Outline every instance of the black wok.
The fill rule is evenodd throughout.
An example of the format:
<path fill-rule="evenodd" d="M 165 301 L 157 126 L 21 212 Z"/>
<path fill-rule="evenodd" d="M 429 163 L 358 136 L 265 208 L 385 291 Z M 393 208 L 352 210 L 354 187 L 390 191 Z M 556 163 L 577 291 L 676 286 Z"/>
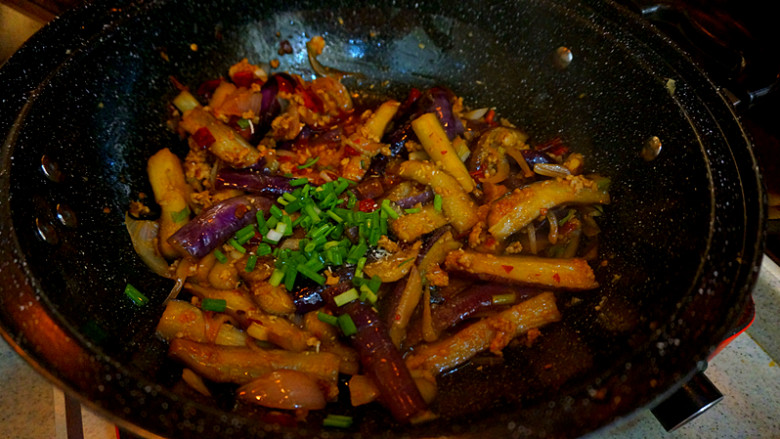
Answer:
<path fill-rule="evenodd" d="M 494 106 L 540 142 L 557 136 L 589 158 L 589 168 L 611 176 L 613 201 L 602 218 L 602 258 L 609 262 L 595 268 L 602 287 L 596 292 L 559 295 L 564 322 L 548 327 L 537 345 L 507 349 L 503 363 L 468 366 L 441 378 L 438 409 L 444 418 L 418 427 L 395 426 L 379 407 L 345 408 L 360 422 L 342 435 L 502 437 L 578 436 L 657 403 L 704 365 L 709 354 L 739 318 L 757 274 L 763 246 L 764 196 L 750 142 L 725 98 L 692 62 L 657 32 L 616 5 L 599 1 L 449 2 L 386 2 L 308 1 L 266 2 L 169 0 L 138 2 L 94 2 L 52 22 L 1 69 L 0 135 L 3 140 L 0 177 L 0 320 L 4 336 L 44 375 L 120 425 L 138 434 L 183 437 L 315 437 L 322 431 L 316 414 L 309 423 L 290 427 L 269 425 L 266 412 L 235 408 L 231 398 L 199 399 L 179 383 L 180 368 L 165 358 L 166 347 L 152 335 L 170 284 L 151 273 L 134 253 L 123 223 L 124 211 L 140 192 L 151 193 L 145 175 L 145 160 L 163 145 L 182 153 L 187 146 L 166 128 L 167 104 L 176 93 L 169 76 L 191 86 L 220 75 L 242 56 L 256 62 L 280 58 L 280 69 L 312 75 L 303 46 L 310 36 L 323 35 L 328 43 L 322 63 L 363 76 L 346 80 L 349 87 L 402 97 L 411 86 L 447 85 L 475 106 Z M 151 303 L 137 308 L 121 293 L 128 281 L 149 295 Z M 664 146 L 656 160 L 643 160 L 640 149 L 655 135 Z M 556 48 L 569 47 L 574 58 L 566 68 L 555 60 Z M 283 38 L 293 43 L 294 55 L 279 57 L 276 49 Z"/>

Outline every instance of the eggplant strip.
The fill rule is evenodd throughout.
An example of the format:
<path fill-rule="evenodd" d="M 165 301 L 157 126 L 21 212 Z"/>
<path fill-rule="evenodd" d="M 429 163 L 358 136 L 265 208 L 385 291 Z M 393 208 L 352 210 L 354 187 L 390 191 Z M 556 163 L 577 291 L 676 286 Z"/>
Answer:
<path fill-rule="evenodd" d="M 607 189 L 608 179 L 600 177 L 596 180 L 590 180 L 581 176 L 571 176 L 566 178 L 552 179 L 533 183 L 521 189 L 517 189 L 509 194 L 497 200 L 492 204 L 487 220 L 490 234 L 494 236 L 496 240 L 502 241 L 525 227 L 548 210 L 560 205 L 583 204 L 607 204 L 611 201 Z"/>
<path fill-rule="evenodd" d="M 212 206 L 202 212 L 168 238 L 168 242 L 181 256 L 197 259 L 201 258 L 225 242 L 240 229 L 255 220 L 255 213 L 259 210 L 267 211 L 271 204 L 269 199 L 257 196 L 246 195 L 230 198 Z"/>
<path fill-rule="evenodd" d="M 353 322 L 357 331 L 351 338 L 352 347 L 358 352 L 363 371 L 372 380 L 379 390 L 381 402 L 392 414 L 397 422 L 407 423 L 427 412 L 426 405 L 409 372 L 400 353 L 390 338 L 386 325 L 372 307 L 358 301 L 353 301 L 342 306 L 337 306 L 334 301 L 335 296 L 351 287 L 351 277 L 343 275 L 339 283 L 320 291 L 322 300 L 326 301 L 336 315 L 348 315 Z"/>
<path fill-rule="evenodd" d="M 287 319 L 267 314 L 261 310 L 248 293 L 238 289 L 226 290 L 209 288 L 187 283 L 184 287 L 202 299 L 221 299 L 226 301 L 226 307 L 225 312 L 235 318 L 245 329 L 257 324 L 265 335 L 264 339 L 282 348 L 296 352 L 307 350 L 315 344 L 315 337 L 307 331 L 296 326 Z"/>
<path fill-rule="evenodd" d="M 215 140 L 208 147 L 210 152 L 225 162 L 236 168 L 244 168 L 256 164 L 261 158 L 260 152 L 240 135 L 229 127 L 218 120 L 202 107 L 196 107 L 183 114 L 180 126 L 190 134 L 194 134 L 205 127 Z"/>
<path fill-rule="evenodd" d="M 421 241 L 417 241 L 411 246 L 376 261 L 370 263 L 365 266 L 363 271 L 369 277 L 378 276 L 384 282 L 394 282 L 402 278 L 408 274 L 414 264 L 413 263 L 416 259 L 419 253 L 422 243 Z"/>
<path fill-rule="evenodd" d="M 481 279 L 509 283 L 515 283 L 565 289 L 584 290 L 597 288 L 598 284 L 595 279 L 595 275 L 586 260 L 577 258 L 564 259 L 519 255 L 504 256 L 498 255 L 492 255 L 466 250 L 457 250 L 448 254 L 445 263 L 446 269 L 475 275 Z"/>
<path fill-rule="evenodd" d="M 420 212 L 402 215 L 397 219 L 389 221 L 389 227 L 396 236 L 403 241 L 408 242 L 414 241 L 420 237 L 448 224 L 448 220 L 446 216 L 436 210 L 433 205 L 429 204 L 421 208 Z"/>
<path fill-rule="evenodd" d="M 265 350 L 256 348 L 214 345 L 178 338 L 171 341 L 169 355 L 200 375 L 214 382 L 246 384 L 278 369 L 293 370 L 309 374 L 315 377 L 321 382 L 326 383 L 330 389 L 329 396 L 337 387 L 338 373 L 340 360 L 335 354 L 324 352 L 291 352 L 283 350 Z"/>
<path fill-rule="evenodd" d="M 428 155 L 435 163 L 440 163 L 443 169 L 456 179 L 465 192 L 472 192 L 476 186 L 465 165 L 460 159 L 437 117 L 434 113 L 426 113 L 412 121 L 411 125 L 421 144 Z"/>
<path fill-rule="evenodd" d="M 427 184 L 431 186 L 435 193 L 442 197 L 442 210 L 454 228 L 460 233 L 464 233 L 476 224 L 479 220 L 476 204 L 467 192 L 463 190 L 458 181 L 445 171 L 438 168 L 433 163 L 412 160 L 401 163 L 398 173 L 401 177 L 408 178 L 423 184 Z"/>
<path fill-rule="evenodd" d="M 476 322 L 449 337 L 430 344 L 423 345 L 415 349 L 405 360 L 409 369 L 427 371 L 434 376 L 463 364 L 479 353 L 488 349 L 497 354 L 514 338 L 532 329 L 560 320 L 561 316 L 556 306 L 553 293 L 545 292 L 495 315 Z"/>
<path fill-rule="evenodd" d="M 147 166 L 147 173 L 154 194 L 155 200 L 161 209 L 159 237 L 159 248 L 163 256 L 170 259 L 179 256 L 175 248 L 167 242 L 168 238 L 188 222 L 190 217 L 189 200 L 190 189 L 186 183 L 180 159 L 167 148 L 163 148 L 148 159 Z"/>

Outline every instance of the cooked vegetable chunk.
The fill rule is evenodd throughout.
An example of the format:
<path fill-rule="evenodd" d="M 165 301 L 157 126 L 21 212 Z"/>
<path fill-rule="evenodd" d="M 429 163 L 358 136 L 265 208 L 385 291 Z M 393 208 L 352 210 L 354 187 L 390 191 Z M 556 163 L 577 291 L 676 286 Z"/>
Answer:
<path fill-rule="evenodd" d="M 514 233 L 519 231 L 539 216 L 543 215 L 545 210 L 566 204 L 608 204 L 610 200 L 607 190 L 608 179 L 598 178 L 593 180 L 580 176 L 569 176 L 571 177 L 539 181 L 521 189 L 517 189 L 506 196 L 495 201 L 491 207 L 487 220 L 489 231 L 497 240 L 502 241 Z"/>

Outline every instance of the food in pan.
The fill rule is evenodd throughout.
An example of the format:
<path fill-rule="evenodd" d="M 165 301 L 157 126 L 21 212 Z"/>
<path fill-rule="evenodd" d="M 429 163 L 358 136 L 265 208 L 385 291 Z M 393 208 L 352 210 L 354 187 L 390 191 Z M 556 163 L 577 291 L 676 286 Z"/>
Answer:
<path fill-rule="evenodd" d="M 481 356 L 500 356 L 507 344 L 544 336 L 544 326 L 561 319 L 556 297 L 568 290 L 587 290 L 599 287 L 590 264 L 598 258 L 598 219 L 609 200 L 607 177 L 586 173 L 586 159 L 556 139 L 537 144 L 493 109 L 471 109 L 448 88 L 411 89 L 406 97 L 383 98 L 351 92 L 331 70 L 311 81 L 286 73 L 270 73 L 244 59 L 229 69 L 228 78 L 209 81 L 192 92 L 183 87 L 172 103 L 176 110 L 173 125 L 186 139 L 189 152 L 180 157 L 165 147 L 148 159 L 148 175 L 160 216 L 154 220 L 142 219 L 148 207 L 134 202 L 126 218 L 135 249 L 155 273 L 176 280 L 156 332 L 169 343 L 169 355 L 183 365 L 182 379 L 199 392 L 209 396 L 213 383 L 231 383 L 239 401 L 289 413 L 303 421 L 311 410 L 324 410 L 346 390 L 352 405 L 382 404 L 399 423 L 421 422 L 436 416 L 437 378 Z M 333 413 L 324 418 L 325 425 L 348 426 L 353 419 Z"/>

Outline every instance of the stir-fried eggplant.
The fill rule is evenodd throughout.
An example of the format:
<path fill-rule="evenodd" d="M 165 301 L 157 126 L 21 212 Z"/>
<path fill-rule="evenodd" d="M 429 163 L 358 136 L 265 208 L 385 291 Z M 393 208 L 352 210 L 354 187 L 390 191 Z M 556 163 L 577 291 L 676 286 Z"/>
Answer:
<path fill-rule="evenodd" d="M 183 297 L 168 302 L 156 331 L 170 346 L 170 356 L 184 365 L 182 379 L 206 396 L 210 381 L 237 384 L 236 400 L 278 410 L 294 410 L 302 420 L 307 411 L 323 409 L 338 397 L 338 375 L 351 375 L 348 388 L 353 406 L 380 402 L 399 423 L 422 422 L 437 416 L 430 407 L 437 394 L 436 375 L 460 367 L 482 352 L 497 355 L 513 340 L 533 329 L 534 337 L 543 336 L 544 326 L 561 320 L 557 295 L 599 287 L 589 263 L 597 253 L 598 226 L 594 220 L 610 200 L 605 177 L 586 175 L 585 156 L 571 152 L 559 141 L 534 146 L 526 132 L 496 121 L 494 110 L 467 112 L 458 96 L 442 87 L 411 91 L 406 99 L 389 99 L 371 108 L 339 82 L 343 74 L 319 65 L 322 77 L 310 82 L 292 74 L 270 74 L 244 60 L 230 68 L 229 79 L 211 82 L 201 97 L 183 90 L 173 103 L 181 111 L 174 123 L 188 136 L 190 152 L 184 160 L 164 148 L 149 159 L 148 173 L 163 216 L 156 222 L 127 219 L 134 246 L 155 273 L 175 279 Z M 321 49 L 322 39 L 315 40 L 312 47 Z"/>

